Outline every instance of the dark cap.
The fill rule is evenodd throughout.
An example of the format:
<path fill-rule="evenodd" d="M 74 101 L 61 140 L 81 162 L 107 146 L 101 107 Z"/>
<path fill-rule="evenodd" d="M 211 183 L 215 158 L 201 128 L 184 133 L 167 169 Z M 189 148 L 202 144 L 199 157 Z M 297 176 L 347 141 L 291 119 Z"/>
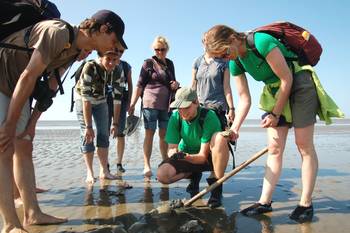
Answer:
<path fill-rule="evenodd" d="M 112 11 L 106 10 L 101 10 L 97 12 L 91 17 L 91 18 L 95 19 L 98 23 L 109 25 L 107 26 L 111 27 L 112 31 L 115 32 L 117 38 L 120 42 L 122 46 L 126 49 L 127 49 L 127 46 L 125 42 L 122 37 L 123 37 L 125 26 L 123 20 L 116 14 Z"/>

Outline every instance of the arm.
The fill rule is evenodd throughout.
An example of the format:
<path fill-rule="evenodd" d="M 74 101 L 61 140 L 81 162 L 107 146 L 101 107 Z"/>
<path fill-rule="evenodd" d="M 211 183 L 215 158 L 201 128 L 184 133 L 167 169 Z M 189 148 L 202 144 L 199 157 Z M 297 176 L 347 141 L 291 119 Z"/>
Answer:
<path fill-rule="evenodd" d="M 131 68 L 127 76 L 128 88 L 128 103 L 127 110 L 129 109 L 131 101 L 133 90 L 132 75 L 132 71 Z"/>
<path fill-rule="evenodd" d="M 272 70 L 280 80 L 281 82 L 279 90 L 279 94 L 278 94 L 276 103 L 273 109 L 272 108 L 272 113 L 276 115 L 277 117 L 270 114 L 262 120 L 262 127 L 268 127 L 273 126 L 273 127 L 277 126 L 279 120 L 279 116 L 280 116 L 287 101 L 289 97 L 292 85 L 293 79 L 292 74 L 283 55 L 278 47 L 276 47 L 267 54 L 266 59 L 267 62 L 270 66 Z"/>
<path fill-rule="evenodd" d="M 210 152 L 210 144 L 209 142 L 207 143 L 201 143 L 201 145 L 200 150 L 198 154 L 187 154 L 186 158 L 184 159 L 194 164 L 202 164 L 206 162 L 209 154 Z"/>
<path fill-rule="evenodd" d="M 178 144 L 168 144 L 168 154 L 167 152 L 169 159 L 173 154 L 178 152 Z"/>
<path fill-rule="evenodd" d="M 226 68 L 224 72 L 224 79 L 223 83 L 224 89 L 224 93 L 226 100 L 229 109 L 228 116 L 230 122 L 234 122 L 233 121 L 235 117 L 235 111 L 233 101 L 232 92 L 230 82 L 230 77 L 229 70 Z"/>
<path fill-rule="evenodd" d="M 46 67 L 44 62 L 42 56 L 39 51 L 35 49 L 27 66 L 20 76 L 12 96 L 7 113 L 6 120 L 2 124 L 0 128 L 0 150 L 5 151 L 13 142 L 14 136 L 15 138 L 16 125 L 19 118 L 24 105 L 33 91 L 37 78 L 42 74 Z"/>
<path fill-rule="evenodd" d="M 93 141 L 94 137 L 94 132 L 92 126 L 92 109 L 91 102 L 84 100 L 83 101 L 83 115 L 86 128 L 85 129 L 85 137 L 86 143 L 90 143 Z"/>
<path fill-rule="evenodd" d="M 196 76 L 197 70 L 196 69 L 192 69 L 192 79 L 191 88 L 194 90 L 196 90 L 197 86 L 197 81 Z"/>
<path fill-rule="evenodd" d="M 133 93 L 131 100 L 131 101 L 128 113 L 130 115 L 134 115 L 135 107 L 136 104 L 143 91 L 143 88 L 137 86 L 134 92 Z"/>
<path fill-rule="evenodd" d="M 249 111 L 251 104 L 251 98 L 248 83 L 245 74 L 240 74 L 240 75 L 233 77 L 235 78 L 236 88 L 238 93 L 239 99 L 237 112 L 234 120 L 232 125 L 230 129 L 232 130 L 234 134 L 232 136 L 231 140 L 236 140 L 238 137 L 238 132 L 241 126 Z"/>

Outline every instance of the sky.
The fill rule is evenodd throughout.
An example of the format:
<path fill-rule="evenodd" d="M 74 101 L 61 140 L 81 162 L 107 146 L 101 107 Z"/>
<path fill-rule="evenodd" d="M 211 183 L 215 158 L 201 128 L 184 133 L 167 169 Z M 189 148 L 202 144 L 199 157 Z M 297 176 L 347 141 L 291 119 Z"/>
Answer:
<path fill-rule="evenodd" d="M 159 35 L 165 36 L 169 41 L 170 49 L 167 56 L 174 61 L 176 76 L 181 86 L 189 86 L 191 82 L 191 73 L 193 61 L 204 52 L 201 41 L 203 33 L 216 24 L 225 24 L 237 30 L 243 32 L 276 21 L 290 21 L 307 29 L 314 34 L 323 47 L 323 53 L 319 62 L 315 68 L 324 88 L 345 114 L 346 118 L 350 118 L 350 84 L 347 68 L 350 68 L 350 50 L 349 21 L 350 1 L 346 0 L 308 0 L 251 0 L 247 1 L 229 0 L 126 0 L 122 1 L 116 0 L 52 0 L 57 6 L 61 12 L 63 19 L 72 24 L 78 25 L 83 20 L 90 17 L 97 11 L 103 9 L 111 10 L 120 15 L 126 25 L 124 37 L 128 47 L 122 58 L 132 66 L 132 77 L 134 84 L 136 84 L 143 61 L 155 54 L 150 46 L 154 38 Z M 42 115 L 42 120 L 76 120 L 76 112 L 69 112 L 70 107 L 71 89 L 73 85 L 73 80 L 68 80 L 64 82 L 65 95 L 55 97 L 53 106 Z M 249 86 L 252 97 L 252 105 L 247 118 L 254 119 L 260 118 L 262 111 L 258 109 L 259 96 L 264 85 L 248 76 Z M 237 105 L 238 98 L 233 79 L 231 77 L 231 85 L 235 104 Z M 79 63 L 74 64 L 71 73 L 78 67 Z M 89 58 L 95 58 L 96 54 L 92 54 Z"/>

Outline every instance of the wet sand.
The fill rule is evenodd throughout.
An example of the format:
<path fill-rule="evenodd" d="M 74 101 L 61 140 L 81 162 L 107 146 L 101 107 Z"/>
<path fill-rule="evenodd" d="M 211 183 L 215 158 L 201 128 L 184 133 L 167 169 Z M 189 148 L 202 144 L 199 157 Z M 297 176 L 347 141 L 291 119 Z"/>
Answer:
<path fill-rule="evenodd" d="M 350 120 L 342 120 L 331 126 L 326 127 L 321 124 L 316 127 L 315 142 L 319 158 L 319 170 L 317 182 L 313 197 L 315 215 L 312 223 L 298 224 L 288 219 L 288 215 L 295 207 L 298 202 L 301 188 L 300 177 L 300 157 L 293 142 L 294 138 L 292 131 L 289 136 L 284 159 L 284 169 L 273 198 L 273 212 L 258 218 L 247 218 L 237 212 L 258 200 L 260 195 L 266 155 L 261 158 L 227 181 L 224 186 L 224 207 L 214 210 L 210 210 L 204 206 L 209 195 L 194 203 L 195 207 L 174 215 L 160 217 L 147 222 L 148 225 L 138 225 L 144 231 L 133 232 L 179 232 L 180 226 L 190 219 L 196 219 L 201 222 L 204 227 L 201 232 L 261 232 L 266 233 L 275 232 L 292 233 L 296 232 L 307 233 L 350 232 L 350 197 L 349 193 L 350 181 Z M 126 137 L 126 151 L 124 157 L 124 161 L 126 172 L 120 178 L 134 187 L 126 190 L 118 186 L 122 180 L 102 182 L 98 180 L 92 187 L 87 187 L 84 182 L 85 176 L 85 168 L 79 149 L 79 129 L 67 129 L 63 126 L 53 129 L 49 129 L 45 126 L 37 131 L 35 140 L 34 161 L 38 186 L 50 190 L 46 193 L 38 194 L 41 208 L 46 212 L 54 215 L 68 217 L 69 221 L 65 224 L 49 226 L 31 226 L 27 229 L 32 232 L 123 232 L 140 219 L 145 213 L 174 199 L 190 198 L 185 191 L 188 181 L 184 180 L 168 186 L 159 184 L 153 176 L 150 183 L 144 182 L 142 175 L 143 165 L 142 145 L 143 141 L 143 131 L 141 127 L 130 137 Z M 241 163 L 266 146 L 266 135 L 264 130 L 258 128 L 256 124 L 250 123 L 241 131 L 236 153 L 236 165 Z M 160 161 L 157 136 L 155 138 L 152 159 L 153 174 L 157 173 L 156 168 Z M 116 172 L 115 157 L 115 144 L 113 141 L 110 150 L 111 171 Z M 209 175 L 205 173 L 201 183 L 201 189 L 206 186 L 205 178 Z M 97 157 L 95 157 L 95 171 L 98 175 Z M 18 214 L 23 215 L 22 211 L 19 207 Z M 232 169 L 230 160 L 228 170 Z"/>

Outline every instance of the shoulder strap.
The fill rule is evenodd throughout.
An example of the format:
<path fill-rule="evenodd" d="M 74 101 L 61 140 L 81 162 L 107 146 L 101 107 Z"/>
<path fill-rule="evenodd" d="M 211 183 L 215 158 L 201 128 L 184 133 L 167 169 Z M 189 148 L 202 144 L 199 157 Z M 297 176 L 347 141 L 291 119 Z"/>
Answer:
<path fill-rule="evenodd" d="M 255 44 L 254 38 L 255 32 L 249 32 L 247 36 L 247 44 L 248 46 L 253 52 L 256 56 L 263 60 L 266 60 L 259 52 L 256 47 Z"/>
<path fill-rule="evenodd" d="M 200 111 L 199 122 L 200 126 L 203 131 L 203 127 L 204 125 L 205 119 L 209 110 L 210 109 L 203 108 L 202 107 Z"/>

